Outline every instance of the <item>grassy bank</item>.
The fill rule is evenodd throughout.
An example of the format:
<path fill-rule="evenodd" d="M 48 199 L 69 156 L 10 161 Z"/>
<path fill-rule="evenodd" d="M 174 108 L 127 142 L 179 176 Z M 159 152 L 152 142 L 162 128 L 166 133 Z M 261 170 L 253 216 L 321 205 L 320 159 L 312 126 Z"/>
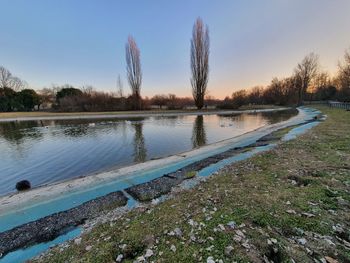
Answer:
<path fill-rule="evenodd" d="M 157 205 L 138 209 L 127 214 L 115 221 L 97 226 L 89 233 L 64 248 L 53 248 L 48 255 L 37 260 L 41 262 L 113 262 L 123 257 L 123 262 L 141 261 L 147 257 L 147 262 L 212 262 L 221 260 L 225 262 L 261 262 L 265 259 L 277 262 L 326 262 L 350 262 L 349 231 L 350 223 L 350 112 L 319 106 L 321 110 L 328 115 L 328 119 L 304 135 L 295 140 L 281 144 L 277 148 L 244 161 L 228 166 L 217 174 L 193 189 L 180 192 L 173 198 Z"/>

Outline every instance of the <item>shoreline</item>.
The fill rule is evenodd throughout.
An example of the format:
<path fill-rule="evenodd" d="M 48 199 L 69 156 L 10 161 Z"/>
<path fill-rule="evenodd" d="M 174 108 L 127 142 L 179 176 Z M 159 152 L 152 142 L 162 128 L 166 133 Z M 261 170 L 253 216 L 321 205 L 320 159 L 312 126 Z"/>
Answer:
<path fill-rule="evenodd" d="M 244 110 L 211 110 L 189 111 L 158 111 L 129 112 L 125 112 L 92 113 L 48 113 L 53 115 L 32 116 L 10 117 L 4 117 L 0 115 L 0 123 L 4 122 L 25 121 L 55 120 L 70 120 L 93 119 L 111 119 L 134 118 L 152 117 L 161 116 L 185 116 L 196 115 L 194 116 L 203 115 L 215 115 L 220 114 L 227 115 L 232 114 L 251 113 L 266 112 L 279 111 L 286 110 L 292 107 L 277 107 L 279 108 L 260 109 L 252 110 L 254 109 Z"/>
<path fill-rule="evenodd" d="M 112 184 L 117 180 L 123 183 L 131 179 L 131 185 L 134 184 L 132 179 L 136 178 L 148 173 L 159 170 L 167 166 L 175 166 L 183 162 L 192 162 L 197 159 L 201 159 L 211 155 L 225 151 L 228 148 L 235 146 L 243 146 L 248 145 L 255 140 L 276 130 L 292 125 L 300 123 L 308 119 L 308 115 L 306 109 L 298 109 L 298 114 L 286 121 L 281 122 L 261 127 L 253 131 L 225 140 L 208 145 L 189 151 L 163 158 L 149 161 L 143 163 L 126 166 L 121 168 L 77 178 L 37 187 L 28 191 L 13 193 L 8 195 L 0 196 L 0 214 L 6 215 L 11 213 L 30 209 L 31 207 L 47 203 L 53 200 L 58 200 L 64 196 L 77 194 L 86 192 L 92 189 L 97 189 L 107 185 Z M 68 209 L 71 207 L 66 207 L 63 209 Z"/>

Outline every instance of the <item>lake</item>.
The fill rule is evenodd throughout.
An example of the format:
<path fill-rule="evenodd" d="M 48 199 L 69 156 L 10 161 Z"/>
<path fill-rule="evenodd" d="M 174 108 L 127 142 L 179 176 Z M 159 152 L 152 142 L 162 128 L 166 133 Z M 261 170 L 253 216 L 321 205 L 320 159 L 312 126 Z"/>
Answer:
<path fill-rule="evenodd" d="M 287 111 L 236 114 L 224 115 L 192 115 L 148 117 L 142 118 L 114 119 L 55 120 L 6 122 L 0 123 L 0 195 L 8 194 L 15 191 L 15 183 L 25 179 L 30 181 L 33 187 L 108 170 L 150 160 L 169 156 L 193 149 L 198 147 L 234 137 L 266 125 L 286 120 L 295 115 L 297 111 L 285 110 Z"/>

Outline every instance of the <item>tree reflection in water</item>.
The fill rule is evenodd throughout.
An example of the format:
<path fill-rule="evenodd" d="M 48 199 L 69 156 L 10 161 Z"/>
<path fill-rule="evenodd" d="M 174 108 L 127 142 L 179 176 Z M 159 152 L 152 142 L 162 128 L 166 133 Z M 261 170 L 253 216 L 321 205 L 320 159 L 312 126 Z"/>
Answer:
<path fill-rule="evenodd" d="M 134 143 L 134 162 L 144 162 L 146 159 L 147 155 L 147 151 L 145 145 L 145 140 L 143 134 L 143 123 L 140 121 L 132 123 L 132 125 L 135 131 L 133 145 Z"/>
<path fill-rule="evenodd" d="M 40 121 L 28 121 L 20 122 L 14 121 L 16 122 L 6 122 L 0 123 L 0 136 L 2 137 L 9 142 L 13 142 L 17 144 L 17 145 L 22 144 L 24 140 L 28 138 L 31 139 L 39 139 L 43 136 L 39 129 L 37 129 L 33 130 L 33 128 L 40 126 Z"/>
<path fill-rule="evenodd" d="M 197 115 L 193 125 L 192 135 L 192 139 L 191 137 L 193 148 L 194 148 L 205 145 L 207 141 L 205 129 L 204 124 L 204 119 L 202 115 Z"/>

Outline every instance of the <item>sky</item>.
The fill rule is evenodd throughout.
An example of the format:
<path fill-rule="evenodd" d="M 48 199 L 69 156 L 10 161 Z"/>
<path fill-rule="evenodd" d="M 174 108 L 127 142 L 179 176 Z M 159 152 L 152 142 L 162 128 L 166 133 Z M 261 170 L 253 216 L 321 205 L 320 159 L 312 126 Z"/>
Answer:
<path fill-rule="evenodd" d="M 0 0 L 1 13 L 0 18 L 0 65 L 8 69 L 15 75 L 28 82 L 29 86 L 36 89 L 69 83 L 75 86 L 92 85 L 98 90 L 115 91 L 118 73 L 123 80 L 125 93 L 129 92 L 126 78 L 125 45 L 129 34 L 134 37 L 140 49 L 143 77 L 141 92 L 143 96 L 172 93 L 181 96 L 191 96 L 190 73 L 190 43 L 192 28 L 197 17 L 201 17 L 208 26 L 210 34 L 210 73 L 208 86 L 209 94 L 217 98 L 223 98 L 236 90 L 248 88 L 258 85 L 267 85 L 273 77 L 285 77 L 291 75 L 295 66 L 306 55 L 311 52 L 319 53 L 322 69 L 334 74 L 345 50 L 350 47 L 350 0 L 344 0 L 168 0 L 49 0 Z"/>

